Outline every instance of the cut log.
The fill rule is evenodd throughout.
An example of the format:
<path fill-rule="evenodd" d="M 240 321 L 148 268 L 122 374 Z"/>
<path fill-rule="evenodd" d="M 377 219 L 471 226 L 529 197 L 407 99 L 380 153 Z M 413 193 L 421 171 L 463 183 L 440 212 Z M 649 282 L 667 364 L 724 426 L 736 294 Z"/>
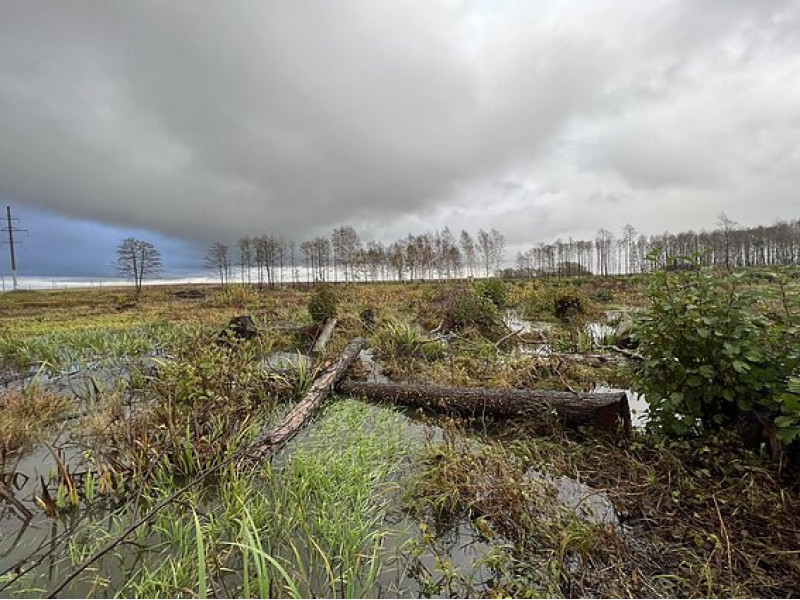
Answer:
<path fill-rule="evenodd" d="M 573 427 L 584 425 L 592 426 L 600 430 L 616 432 L 621 425 L 623 435 L 629 436 L 631 432 L 631 417 L 626 394 L 622 392 L 616 393 L 577 393 L 541 390 L 467 388 L 406 384 L 359 382 L 346 379 L 337 385 L 336 392 L 382 402 L 396 403 L 427 410 L 473 416 L 483 415 L 504 417 L 521 415 L 532 412 L 553 409 L 566 426 Z"/>
<path fill-rule="evenodd" d="M 323 353 L 328 342 L 337 323 L 337 318 L 329 318 L 326 322 L 312 349 L 312 354 L 318 355 Z"/>
<path fill-rule="evenodd" d="M 336 383 L 358 356 L 365 343 L 364 338 L 356 338 L 350 342 L 338 359 L 319 376 L 315 380 L 309 389 L 298 404 L 294 406 L 279 425 L 273 428 L 265 427 L 244 454 L 241 464 L 258 462 L 272 453 L 279 447 L 286 443 L 308 420 L 328 396 Z"/>

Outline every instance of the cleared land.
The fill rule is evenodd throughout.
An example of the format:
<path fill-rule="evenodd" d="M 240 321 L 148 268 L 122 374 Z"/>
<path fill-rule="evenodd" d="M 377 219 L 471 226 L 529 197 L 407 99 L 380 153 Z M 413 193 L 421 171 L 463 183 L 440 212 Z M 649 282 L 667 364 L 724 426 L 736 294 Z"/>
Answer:
<path fill-rule="evenodd" d="M 38 596 L 56 591 L 65 596 L 461 596 L 465 595 L 562 596 L 784 596 L 800 593 L 800 499 L 789 444 L 775 451 L 768 436 L 753 444 L 742 427 L 729 426 L 674 440 L 644 428 L 647 415 L 633 414 L 633 437 L 563 422 L 556 409 L 498 416 L 412 409 L 334 394 L 298 433 L 265 461 L 244 468 L 242 458 L 263 433 L 280 424 L 354 338 L 365 338 L 368 348 L 348 371 L 349 380 L 462 388 L 549 390 L 579 394 L 636 388 L 647 346 L 629 340 L 656 301 L 644 276 L 533 281 L 333 285 L 334 305 L 319 304 L 338 320 L 321 355 L 309 353 L 323 325 L 312 321 L 307 306 L 316 289 L 194 286 L 150 286 L 137 298 L 127 289 L 14 292 L 0 295 L 0 436 L 2 442 L 4 517 L 0 523 L 0 594 Z M 800 281 L 790 277 L 783 283 L 751 271 L 740 284 L 764 300 L 752 313 L 786 312 L 792 325 Z M 219 334 L 237 315 L 251 315 L 260 334 L 247 341 Z M 632 391 L 628 396 L 634 412 L 647 404 Z"/>

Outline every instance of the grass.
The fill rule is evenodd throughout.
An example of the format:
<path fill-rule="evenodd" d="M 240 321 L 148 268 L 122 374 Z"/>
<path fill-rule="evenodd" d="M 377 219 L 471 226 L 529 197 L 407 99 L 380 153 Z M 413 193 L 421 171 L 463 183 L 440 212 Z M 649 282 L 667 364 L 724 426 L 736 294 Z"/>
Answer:
<path fill-rule="evenodd" d="M 24 390 L 11 389 L 0 395 L 0 450 L 3 454 L 24 449 L 43 439 L 44 434 L 50 422 L 66 412 L 70 404 L 68 400 L 62 396 L 42 390 L 36 386 L 31 386 Z"/>
<path fill-rule="evenodd" d="M 388 521 L 397 487 L 395 481 L 414 447 L 404 434 L 404 418 L 390 410 L 374 408 L 355 400 L 342 400 L 329 406 L 307 435 L 293 443 L 271 466 L 268 462 L 259 473 L 246 474 L 228 468 L 209 487 L 190 493 L 184 501 L 161 513 L 150 528 L 140 530 L 133 542 L 143 547 L 135 561 L 122 552 L 101 562 L 100 570 L 113 575 L 102 579 L 90 574 L 71 589 L 74 594 L 89 587 L 117 585 L 113 592 L 126 597 L 203 596 L 254 597 L 368 597 L 374 594 L 381 574 L 384 542 L 392 526 Z M 71 563 L 82 561 L 127 523 L 127 510 L 75 537 L 71 543 Z M 179 484 L 173 473 L 163 469 L 142 497 L 143 507 L 156 502 Z M 102 595 L 112 590 L 100 588 L 96 592 Z"/>
<path fill-rule="evenodd" d="M 391 410 L 339 399 L 257 474 L 224 470 L 160 514 L 154 523 L 100 562 L 68 591 L 77 596 L 369 596 L 387 593 L 387 552 L 394 534 L 398 495 L 407 492 L 407 519 L 416 533 L 405 548 L 412 579 L 394 591 L 448 595 L 777 596 L 795 593 L 800 582 L 797 485 L 788 468 L 759 453 L 744 453 L 731 436 L 667 446 L 639 435 L 628 448 L 550 423 L 477 421 L 457 424 L 445 437 L 420 450 L 409 437 L 405 418 Z M 277 373 L 262 362 L 274 350 L 303 351 L 309 289 L 201 288 L 207 296 L 190 301 L 174 298 L 175 287 L 148 288 L 133 307 L 125 290 L 86 290 L 0 294 L 0 371 L 45 364 L 54 371 L 97 361 L 130 364 L 119 376 L 129 382 L 101 393 L 86 416 L 70 421 L 69 435 L 86 450 L 84 462 L 71 482 L 61 472 L 62 519 L 87 515 L 52 570 L 56 578 L 127 526 L 130 520 L 198 472 L 223 461 L 249 442 L 262 424 L 276 423 L 314 379 L 315 366 Z M 568 360 L 526 354 L 511 338 L 498 347 L 498 331 L 463 322 L 448 343 L 426 344 L 417 323 L 434 329 L 453 306 L 452 285 L 414 284 L 336 285 L 340 300 L 337 329 L 320 363 L 332 359 L 352 337 L 367 336 L 379 351 L 383 371 L 393 379 L 470 386 L 590 390 L 600 381 L 625 387 L 632 373 L 612 363 L 591 367 Z M 609 494 L 626 528 L 623 533 L 582 521 L 556 503 L 549 485 L 524 476 L 528 469 L 579 479 Z M 35 444 L 46 432 L 40 427 L 57 405 L 43 388 L 1 394 L 0 428 L 9 448 Z M 562 285 L 556 281 L 507 283 L 509 304 L 519 311 L 535 297 L 552 325 L 543 335 L 556 351 L 598 351 L 589 335 L 545 312 Z M 599 318 L 601 308 L 642 306 L 644 277 L 570 281 L 588 300 L 590 321 Z M 218 347 L 215 336 L 233 315 L 251 313 L 263 334 L 257 341 Z M 53 584 L 42 567 L 3 592 L 39 594 Z M 469 564 L 459 564 L 454 554 L 465 530 L 486 549 Z M 376 322 L 367 326 L 359 316 L 370 307 Z M 127 360 L 161 349 L 154 361 Z"/>
<path fill-rule="evenodd" d="M 185 328 L 165 323 L 154 323 L 145 325 L 118 325 L 114 326 L 77 328 L 29 337 L 17 338 L 6 336 L 0 337 L 0 363 L 22 371 L 31 367 L 42 367 L 50 373 L 79 368 L 91 362 L 102 364 L 112 362 L 125 357 L 146 355 L 155 352 L 159 348 L 166 348 L 187 336 Z"/>
<path fill-rule="evenodd" d="M 561 433 L 544 437 L 530 435 L 526 424 L 499 424 L 485 441 L 476 444 L 465 431 L 455 430 L 442 442 L 427 445 L 420 468 L 407 488 L 407 504 L 411 513 L 427 525 L 419 542 L 430 552 L 439 552 L 437 542 L 466 522 L 497 550 L 479 560 L 489 564 L 492 574 L 488 587 L 475 587 L 468 574 L 480 564 L 453 573 L 444 568 L 425 574 L 434 594 L 450 588 L 458 595 L 652 597 L 780 597 L 795 594 L 800 577 L 797 549 L 800 538 L 796 522 L 800 501 L 790 476 L 779 477 L 759 456 L 743 451 L 735 436 L 670 447 L 657 446 L 648 438 L 639 436 L 631 449 L 618 448 L 606 441 Z M 524 476 L 528 468 L 579 479 L 606 493 L 613 502 L 626 530 L 584 521 L 558 507 L 546 485 Z"/>

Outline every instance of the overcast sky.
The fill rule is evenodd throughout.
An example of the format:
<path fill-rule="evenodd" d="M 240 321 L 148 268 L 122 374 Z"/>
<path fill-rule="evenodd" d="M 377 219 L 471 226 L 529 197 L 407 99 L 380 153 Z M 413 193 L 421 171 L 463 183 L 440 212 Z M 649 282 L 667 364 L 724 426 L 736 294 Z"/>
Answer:
<path fill-rule="evenodd" d="M 4 0 L 0 8 L 0 200 L 12 205 L 30 231 L 19 268 L 31 275 L 101 275 L 107 272 L 116 240 L 132 233 L 164 244 L 167 265 L 173 273 L 202 261 L 202 246 L 217 239 L 232 241 L 245 234 L 273 233 L 302 240 L 347 222 L 366 238 L 386 240 L 447 225 L 453 230 L 497 227 L 507 235 L 511 249 L 561 237 L 593 236 L 601 225 L 617 232 L 628 221 L 644 233 L 712 227 L 720 211 L 746 226 L 800 217 L 800 2 L 763 0 L 534 1 L 227 1 L 117 2 Z"/>

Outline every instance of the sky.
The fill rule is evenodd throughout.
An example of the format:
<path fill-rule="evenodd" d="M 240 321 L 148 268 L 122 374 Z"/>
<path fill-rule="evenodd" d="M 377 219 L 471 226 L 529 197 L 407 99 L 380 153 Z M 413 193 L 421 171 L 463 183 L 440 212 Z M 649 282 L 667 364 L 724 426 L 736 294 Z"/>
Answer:
<path fill-rule="evenodd" d="M 591 238 L 601 226 L 618 232 L 627 222 L 643 233 L 712 228 L 720 212 L 747 226 L 800 217 L 800 2 L 776 0 L 514 1 L 403 0 L 207 1 L 4 0 L 0 9 L 0 203 L 9 204 L 29 232 L 19 253 L 20 273 L 44 277 L 107 277 L 117 242 L 130 235 L 150 240 L 162 249 L 168 276 L 200 271 L 205 247 L 217 240 L 230 243 L 242 236 L 269 233 L 304 241 L 342 224 L 354 225 L 364 239 L 386 241 L 447 226 L 454 231 L 496 227 L 507 236 L 510 252 L 559 238 Z M 7 248 L 0 248 L 0 271 L 8 272 Z"/>

